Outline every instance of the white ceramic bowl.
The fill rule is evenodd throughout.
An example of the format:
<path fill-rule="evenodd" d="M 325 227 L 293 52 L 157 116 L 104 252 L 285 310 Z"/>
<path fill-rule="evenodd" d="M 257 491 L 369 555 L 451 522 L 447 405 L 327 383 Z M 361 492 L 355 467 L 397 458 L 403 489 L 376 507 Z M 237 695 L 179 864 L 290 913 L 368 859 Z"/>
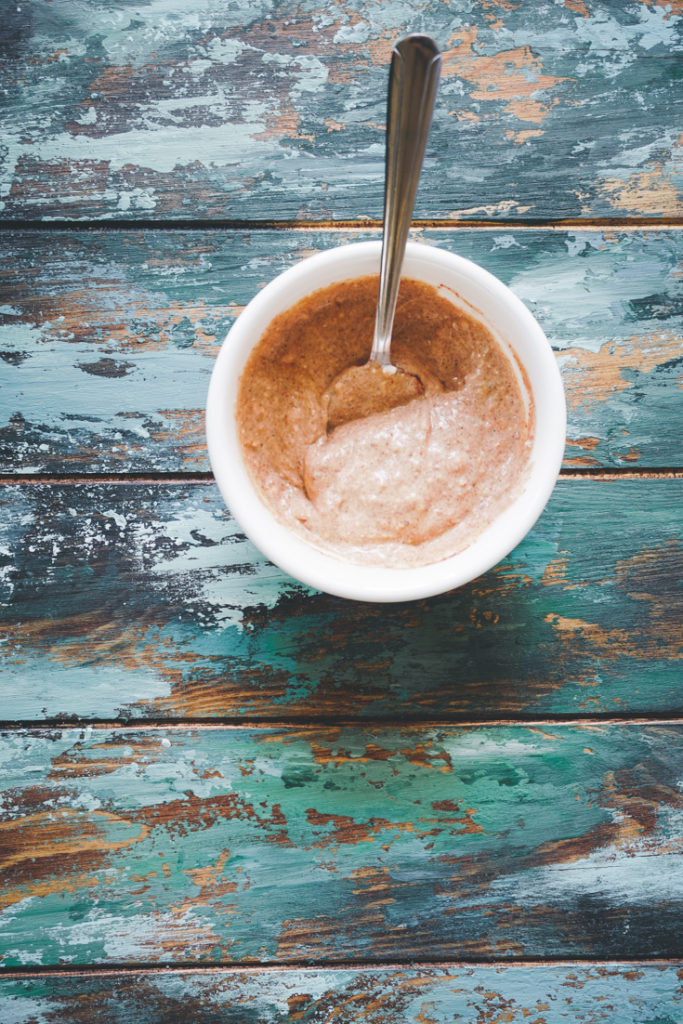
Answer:
<path fill-rule="evenodd" d="M 564 451 L 566 420 L 564 393 L 555 358 L 545 335 L 527 308 L 502 282 L 473 262 L 427 244 L 408 243 L 402 275 L 429 283 L 454 302 L 456 294 L 516 356 L 525 369 L 535 405 L 536 427 L 529 473 L 522 493 L 464 550 L 435 564 L 401 569 L 365 566 L 346 562 L 318 550 L 281 524 L 261 501 L 245 468 L 237 433 L 235 416 L 239 379 L 249 354 L 273 318 L 315 290 L 338 282 L 379 272 L 380 242 L 369 241 L 332 249 L 301 261 L 265 286 L 248 304 L 229 331 L 215 363 L 208 394 L 206 421 L 208 448 L 212 470 L 224 500 L 246 535 L 269 559 L 287 573 L 314 588 L 346 598 L 378 602 L 403 601 L 435 595 L 467 583 L 493 567 L 521 541 L 541 514 L 555 484 Z"/>

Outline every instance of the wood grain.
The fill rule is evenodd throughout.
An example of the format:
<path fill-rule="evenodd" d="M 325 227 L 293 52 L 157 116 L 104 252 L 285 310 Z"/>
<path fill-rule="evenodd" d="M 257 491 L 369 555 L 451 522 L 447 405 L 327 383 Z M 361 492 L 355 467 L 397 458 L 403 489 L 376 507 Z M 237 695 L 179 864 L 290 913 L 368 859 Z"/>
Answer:
<path fill-rule="evenodd" d="M 681 957 L 681 781 L 683 777 L 683 728 L 679 725 L 575 725 L 486 727 L 462 729 L 190 729 L 123 731 L 70 729 L 7 734 L 1 744 L 6 790 L 0 821 L 2 837 L 0 943 L 2 966 L 199 962 L 333 962 L 584 956 L 599 958 Z"/>
<path fill-rule="evenodd" d="M 307 254 L 375 234 L 370 231 L 18 232 L 5 235 L 5 261 L 0 273 L 0 471 L 7 473 L 118 472 L 183 472 L 209 469 L 204 438 L 204 405 L 215 354 L 236 315 L 263 284 Z M 683 413 L 681 378 L 681 338 L 683 231 L 642 232 L 463 229 L 415 233 L 418 238 L 475 260 L 502 279 L 534 312 L 557 352 L 570 408 L 565 466 L 664 468 L 679 464 Z"/>
<path fill-rule="evenodd" d="M 6 485 L 0 489 L 4 643 L 0 649 L 4 683 L 2 717 L 14 721 L 66 718 L 228 718 L 279 721 L 403 719 L 428 721 L 483 716 L 681 713 L 680 511 L 683 479 L 580 480 L 559 481 L 547 509 L 526 540 L 492 572 L 458 591 L 427 600 L 386 606 L 349 602 L 310 591 L 273 567 L 246 540 L 225 509 L 214 485 L 195 483 Z"/>
<path fill-rule="evenodd" d="M 0 1021 L 4 1024 L 330 1022 L 544 1024 L 679 1024 L 683 1007 L 681 656 L 680 459 L 682 266 L 682 0 L 491 0 L 319 3 L 308 0 L 206 0 L 201 4 L 17 0 L 3 10 L 0 57 L 4 103 L 0 123 L 0 473 L 24 481 L 0 485 L 0 722 L 10 724 L 0 736 Z M 444 50 L 444 72 L 415 214 L 424 224 L 413 236 L 472 258 L 508 283 L 539 319 L 555 349 L 570 406 L 565 471 L 637 470 L 640 479 L 563 478 L 531 535 L 492 572 L 459 591 L 407 605 L 371 606 L 336 600 L 303 587 L 264 560 L 232 521 L 207 473 L 202 411 L 215 353 L 239 310 L 267 280 L 306 254 L 376 234 L 382 207 L 386 81 L 391 43 L 408 30 L 431 33 Z"/>
<path fill-rule="evenodd" d="M 574 0 L 517 4 L 500 2 L 418 3 L 339 2 L 330 7 L 313 0 L 278 0 L 270 4 L 208 0 L 199 8 L 140 1 L 134 7 L 80 0 L 64 3 L 19 0 L 4 11 L 2 58 L 5 104 L 0 192 L 4 218 L 127 218 L 347 219 L 381 217 L 387 68 L 393 42 L 408 31 L 427 31 L 444 50 L 444 71 L 416 215 L 423 218 L 534 219 L 681 215 L 680 54 L 682 49 L 680 3 L 660 0 Z"/>
<path fill-rule="evenodd" d="M 383 969 L 245 969 L 239 972 L 215 970 L 130 972 L 123 975 L 77 975 L 0 980 L 0 1011 L 6 1024 L 90 1024 L 95 1018 L 103 1024 L 138 1024 L 142 1021 L 174 1024 L 264 1024 L 322 1024 L 350 1020 L 378 1024 L 451 1024 L 455 1020 L 498 1024 L 640 1024 L 650 1020 L 662 1024 L 679 1024 L 683 995 L 680 964 L 570 964 L 422 967 Z"/>

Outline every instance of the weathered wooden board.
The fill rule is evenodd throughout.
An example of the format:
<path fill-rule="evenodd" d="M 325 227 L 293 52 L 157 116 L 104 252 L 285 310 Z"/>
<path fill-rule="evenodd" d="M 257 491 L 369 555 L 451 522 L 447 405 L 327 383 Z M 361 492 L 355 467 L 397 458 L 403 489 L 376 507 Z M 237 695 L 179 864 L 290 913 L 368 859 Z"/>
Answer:
<path fill-rule="evenodd" d="M 314 1024 L 351 1020 L 367 1024 L 441 1024 L 487 1022 L 494 1024 L 611 1024 L 680 1024 L 683 999 L 680 964 L 592 964 L 568 964 L 430 967 L 390 969 L 270 969 L 129 972 L 123 975 L 77 975 L 0 980 L 0 1013 L 5 1024 L 90 1024 L 94 1019 L 104 1024 L 188 1024 Z"/>
<path fill-rule="evenodd" d="M 204 438 L 204 402 L 215 354 L 235 316 L 264 283 L 306 254 L 373 234 L 358 231 L 146 232 L 7 232 L 0 283 L 0 472 L 186 471 L 208 469 Z M 424 232 L 416 237 L 476 260 L 507 283 L 534 311 L 558 353 L 569 402 L 567 466 L 610 466 L 669 467 L 679 462 L 683 417 L 681 314 L 683 310 L 683 232 L 461 230 Z"/>
<path fill-rule="evenodd" d="M 369 0 L 321 5 L 318 0 L 208 0 L 201 4 L 83 0 L 16 0 L 3 9 L 2 72 L 5 101 L 2 129 L 0 192 L 5 218 L 133 218 L 343 219 L 381 216 L 387 70 L 392 42 L 408 31 L 427 31 L 445 51 L 443 77 L 416 214 L 428 218 L 576 218 L 596 216 L 672 216 L 681 214 L 681 0 L 572 0 L 509 4 L 503 0 L 381 3 Z"/>
<path fill-rule="evenodd" d="M 6 227 L 31 221 L 197 222 L 192 230 L 4 230 L 0 283 L 0 474 L 121 473 L 119 482 L 30 482 L 0 486 L 1 721 L 16 723 L 0 739 L 0 969 L 39 970 L 0 978 L 1 1024 L 161 1021 L 449 1021 L 679 1023 L 683 1006 L 681 978 L 683 725 L 626 718 L 681 715 L 680 479 L 563 480 L 531 535 L 494 571 L 460 591 L 411 605 L 365 606 L 317 594 L 283 575 L 253 550 L 206 480 L 125 482 L 124 474 L 205 472 L 203 406 L 214 355 L 234 316 L 263 283 L 306 253 L 378 233 L 369 230 L 253 230 L 255 223 L 362 222 L 382 215 L 386 69 L 392 41 L 408 30 L 428 31 L 444 47 L 444 75 L 415 217 L 453 223 L 415 236 L 472 257 L 506 281 L 537 315 L 556 349 L 569 400 L 567 467 L 670 469 L 679 465 L 683 414 L 680 329 L 683 233 L 666 224 L 682 216 L 681 0 L 567 0 L 374 3 L 207 2 L 17 0 L 1 12 L 0 67 L 5 103 L 0 118 L 0 215 Z M 662 231 L 607 230 L 595 218 L 661 220 Z M 569 218 L 588 226 L 554 230 L 521 226 Z M 458 719 L 517 718 L 527 724 L 454 725 Z M 121 967 L 192 964 L 204 970 L 125 971 Z M 592 958 L 596 963 L 528 963 L 523 958 Z M 253 225 L 251 230 L 208 230 L 216 219 Z M 43 972 L 113 964 L 105 974 Z M 462 220 L 507 223 L 475 231 L 457 228 Z"/>
<path fill-rule="evenodd" d="M 275 721 L 370 719 L 448 721 L 453 715 L 507 717 L 550 714 L 680 713 L 682 643 L 680 531 L 683 479 L 601 481 L 566 479 L 559 481 L 548 507 L 528 538 L 492 572 L 456 592 L 427 600 L 386 606 L 349 602 L 310 591 L 275 569 L 247 542 L 225 509 L 213 483 L 4 485 L 0 490 L 4 641 L 1 650 L 4 720 L 19 721 L 59 717 L 229 717 Z"/>
<path fill-rule="evenodd" d="M 483 727 L 463 729 L 309 729 L 298 731 L 223 729 L 123 730 L 87 729 L 7 734 L 0 745 L 6 786 L 0 821 L 2 864 L 0 943 L 2 966 L 155 962 L 333 962 L 508 957 L 681 957 L 683 948 L 681 925 L 683 726 L 637 724 Z"/>

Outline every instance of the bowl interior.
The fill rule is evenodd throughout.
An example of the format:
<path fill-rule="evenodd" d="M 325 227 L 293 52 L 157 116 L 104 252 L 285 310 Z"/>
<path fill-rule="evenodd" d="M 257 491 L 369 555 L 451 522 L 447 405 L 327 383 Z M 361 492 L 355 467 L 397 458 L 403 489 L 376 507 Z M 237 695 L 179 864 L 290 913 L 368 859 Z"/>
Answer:
<path fill-rule="evenodd" d="M 536 427 L 526 484 L 516 499 L 468 548 L 439 562 L 406 569 L 370 567 L 342 561 L 313 547 L 282 525 L 262 503 L 245 468 L 237 434 L 235 413 L 240 375 L 252 349 L 274 316 L 290 307 L 315 290 L 334 283 L 379 272 L 380 242 L 365 242 L 332 249 L 302 261 L 273 280 L 244 309 L 229 332 L 216 360 L 207 401 L 207 437 L 211 466 L 225 502 L 245 533 L 270 560 L 290 575 L 315 588 L 343 597 L 374 601 L 399 601 L 431 596 L 464 584 L 494 566 L 525 536 L 546 504 L 559 471 L 565 440 L 565 402 L 559 372 L 549 344 L 533 316 L 505 285 L 478 265 L 440 249 L 422 244 L 408 243 L 402 274 L 435 286 L 441 294 L 478 316 L 491 330 L 526 377 L 535 406 Z"/>

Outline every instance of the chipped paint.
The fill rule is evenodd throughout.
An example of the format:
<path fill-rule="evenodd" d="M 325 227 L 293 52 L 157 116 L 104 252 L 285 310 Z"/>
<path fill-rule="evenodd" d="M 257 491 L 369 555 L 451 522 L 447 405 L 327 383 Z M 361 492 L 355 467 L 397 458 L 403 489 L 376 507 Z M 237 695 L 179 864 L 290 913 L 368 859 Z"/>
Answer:
<path fill-rule="evenodd" d="M 443 712 L 505 714 L 543 710 L 570 714 L 586 698 L 585 687 L 596 688 L 594 710 L 655 710 L 680 707 L 678 532 L 681 481 L 676 479 L 561 480 L 544 515 L 521 545 L 494 571 L 458 591 L 431 600 L 387 607 L 334 600 L 297 584 L 266 561 L 242 535 L 224 507 L 215 486 L 202 483 L 5 485 L 1 490 L 0 547 L 6 550 L 5 643 L 0 647 L 6 713 L 18 721 L 58 716 L 248 717 L 254 714 L 275 721 L 303 715 L 368 719 L 379 713 L 425 719 Z M 345 751 L 334 743 L 320 756 L 329 760 L 384 757 L 380 750 Z M 428 766 L 440 775 L 453 770 L 443 759 Z"/>
<path fill-rule="evenodd" d="M 579 636 L 591 651 L 596 659 L 607 660 L 614 660 L 625 655 L 635 658 L 643 657 L 645 653 L 641 644 L 635 643 L 632 636 L 627 630 L 606 628 L 577 618 L 573 619 L 550 613 L 545 619 L 562 638 L 564 642 L 570 642 L 573 646 Z M 683 649 L 680 636 L 671 636 L 668 630 L 663 635 L 653 636 L 651 640 L 667 659 L 674 660 L 683 658 Z"/>
<path fill-rule="evenodd" d="M 4 714 L 18 721 L 73 718 L 74 729 L 11 729 L 0 741 L 5 790 L 0 798 L 1 958 L 3 966 L 67 968 L 69 973 L 0 978 L 2 1024 L 231 1018 L 248 1021 L 357 1019 L 441 1024 L 454 1019 L 547 1024 L 576 1019 L 679 1024 L 681 821 L 680 725 L 636 722 L 425 729 L 408 721 L 525 714 L 675 714 L 680 711 L 680 479 L 563 480 L 535 530 L 496 570 L 458 592 L 407 606 L 355 606 L 301 588 L 260 557 L 227 514 L 213 486 L 200 482 L 30 484 L 1 488 L 0 581 Z M 465 0 L 458 8 L 439 0 L 426 11 L 365 0 L 346 6 L 210 0 L 194 10 L 181 0 L 142 0 L 133 11 L 79 0 L 69 5 L 20 0 L 7 11 L 6 113 L 0 153 L 0 207 L 4 217 L 354 220 L 380 217 L 382 197 L 386 71 L 392 41 L 406 31 L 430 31 L 445 49 L 446 63 L 416 214 L 453 223 L 451 231 L 416 230 L 415 236 L 470 256 L 505 280 L 536 314 L 558 353 L 570 407 L 567 466 L 669 468 L 677 460 L 680 440 L 680 232 L 513 230 L 518 218 L 675 217 L 681 214 L 681 138 L 672 127 L 678 107 L 681 0 L 628 0 L 619 6 L 584 0 L 525 5 L 513 0 Z M 297 258 L 373 231 L 7 233 L 0 331 L 0 456 L 8 473 L 163 473 L 207 469 L 202 410 L 212 361 L 230 324 L 260 286 Z M 275 728 L 89 728 L 88 717 L 289 720 Z M 419 966 L 416 959 L 499 958 L 591 957 L 596 962 Z M 134 964 L 209 963 L 241 964 L 242 971 L 130 971 Z M 507 220 L 510 229 L 460 231 L 462 218 Z M 74 965 L 127 964 L 127 974 L 74 972 Z M 317 719 L 368 721 L 357 729 L 301 726 Z M 245 964 L 310 963 L 305 969 L 250 970 Z M 622 957 L 667 957 L 669 962 L 600 963 Z M 370 958 L 410 967 L 352 969 Z M 403 730 L 374 724 L 376 717 L 407 723 Z"/>
<path fill-rule="evenodd" d="M 377 232 L 282 231 L 226 233 L 209 232 L 63 233 L 46 236 L 38 249 L 31 232 L 11 236 L 0 296 L 5 299 L 0 335 L 0 457 L 6 472 L 184 471 L 209 469 L 204 436 L 204 404 L 214 356 L 235 317 L 265 281 L 306 255 Z M 683 404 L 676 361 L 680 341 L 681 239 L 676 232 L 528 231 L 427 231 L 419 238 L 473 259 L 504 280 L 533 311 L 559 354 L 570 409 L 568 465 L 627 465 L 637 450 L 641 467 L 670 466 L 677 450 Z M 583 437 L 589 439 L 584 450 L 575 450 Z"/>
<path fill-rule="evenodd" d="M 6 1024 L 48 1024 L 60 1018 L 83 1024 L 95 1015 L 104 1024 L 126 1024 L 155 1015 L 171 1022 L 237 1013 L 242 1024 L 275 1024 L 284 1020 L 306 1024 L 351 1018 L 362 1024 L 380 1019 L 385 1024 L 447 1024 L 458 1019 L 496 1024 L 567 1024 L 571 1021 L 595 1019 L 596 1011 L 604 1024 L 641 1024 L 646 1016 L 660 1024 L 677 1024 L 680 1012 L 680 978 L 677 964 L 653 964 L 642 961 L 635 964 L 500 964 L 493 967 L 474 965 L 385 968 L 242 969 L 239 973 L 215 968 L 210 972 L 157 970 L 105 977 L 74 973 L 66 977 L 0 979 L 0 997 Z"/>
<path fill-rule="evenodd" d="M 567 391 L 567 401 L 573 406 L 585 405 L 589 406 L 608 401 L 612 395 L 634 386 L 633 359 L 634 352 L 638 353 L 638 374 L 650 374 L 658 368 L 669 363 L 675 365 L 681 354 L 681 337 L 669 331 L 660 331 L 648 337 L 637 337 L 605 342 L 598 353 L 583 351 L 577 347 L 562 355 L 559 361 Z M 683 382 L 683 374 L 678 379 Z"/>
<path fill-rule="evenodd" d="M 579 0 L 531 5 L 464 3 L 454 26 L 452 5 L 439 0 L 426 12 L 367 0 L 323 10 L 313 2 L 248 5 L 209 0 L 198 10 L 146 0 L 135 8 L 135 17 L 80 0 L 65 9 L 41 0 L 9 6 L 7 36 L 18 41 L 8 66 L 0 189 L 0 202 L 6 217 L 224 217 L 344 219 L 381 216 L 386 77 L 392 42 L 409 31 L 430 31 L 445 51 L 444 76 L 418 202 L 422 217 L 456 217 L 466 210 L 495 211 L 512 198 L 510 216 L 573 217 L 644 211 L 663 217 L 679 208 L 680 153 L 673 150 L 670 128 L 678 101 L 677 78 L 679 0 L 626 0 L 616 9 Z M 641 149 L 654 141 L 659 155 L 645 170 L 627 171 Z M 543 137 L 523 137 L 523 132 L 542 126 Z M 454 140 L 451 112 L 462 129 Z"/>
<path fill-rule="evenodd" d="M 616 211 L 632 211 L 637 209 L 642 216 L 680 216 L 683 211 L 683 136 L 679 135 L 677 139 L 670 144 L 670 159 L 650 162 L 646 169 L 628 173 L 625 178 L 608 178 L 598 184 L 597 194 L 602 198 L 606 198 Z"/>
<path fill-rule="evenodd" d="M 650 921 L 670 922 L 677 911 L 681 764 L 679 727 L 610 724 L 598 732 L 577 725 L 553 726 L 552 731 L 514 727 L 340 730 L 336 741 L 342 750 L 368 750 L 374 743 L 391 757 L 321 763 L 313 758 L 313 745 L 326 746 L 327 735 L 310 728 L 293 735 L 263 730 L 172 730 L 168 747 L 137 734 L 100 729 L 84 740 L 80 729 L 64 730 L 56 745 L 47 733 L 33 737 L 28 752 L 20 735 L 3 737 L 0 752 L 11 768 L 12 804 L 0 812 L 6 827 L 28 836 L 33 828 L 37 792 L 42 802 L 40 858 L 44 876 L 84 885 L 65 901 L 59 890 L 36 889 L 26 850 L 3 865 L 4 879 L 25 895 L 0 915 L 3 965 L 69 963 L 225 960 L 382 956 L 440 956 L 498 950 L 536 954 L 551 944 L 566 955 L 589 951 L 611 957 L 657 950 L 675 957 L 681 950 L 674 932 Z M 594 920 L 579 902 L 584 889 L 600 898 L 605 914 Z M 100 805 L 91 816 L 69 809 L 75 792 L 80 802 Z M 79 772 L 65 776 L 52 770 L 55 755 L 61 764 L 78 762 Z M 239 768 L 256 754 L 258 764 L 245 774 Z M 430 769 L 439 760 L 452 766 L 447 774 Z M 68 906 L 82 900 L 82 912 L 72 918 Z M 508 932 L 512 904 L 516 929 Z M 600 884 L 607 869 L 613 882 Z"/>
<path fill-rule="evenodd" d="M 529 46 L 523 46 L 484 57 L 478 50 L 478 28 L 473 28 L 458 29 L 450 39 L 443 56 L 443 76 L 447 78 L 453 76 L 463 78 L 477 87 L 470 93 L 470 98 L 476 101 L 504 103 L 503 112 L 510 114 L 518 120 L 540 123 L 560 100 L 555 96 L 544 101 L 537 98 L 539 93 L 545 93 L 567 79 L 544 74 L 542 62 L 534 56 Z"/>

